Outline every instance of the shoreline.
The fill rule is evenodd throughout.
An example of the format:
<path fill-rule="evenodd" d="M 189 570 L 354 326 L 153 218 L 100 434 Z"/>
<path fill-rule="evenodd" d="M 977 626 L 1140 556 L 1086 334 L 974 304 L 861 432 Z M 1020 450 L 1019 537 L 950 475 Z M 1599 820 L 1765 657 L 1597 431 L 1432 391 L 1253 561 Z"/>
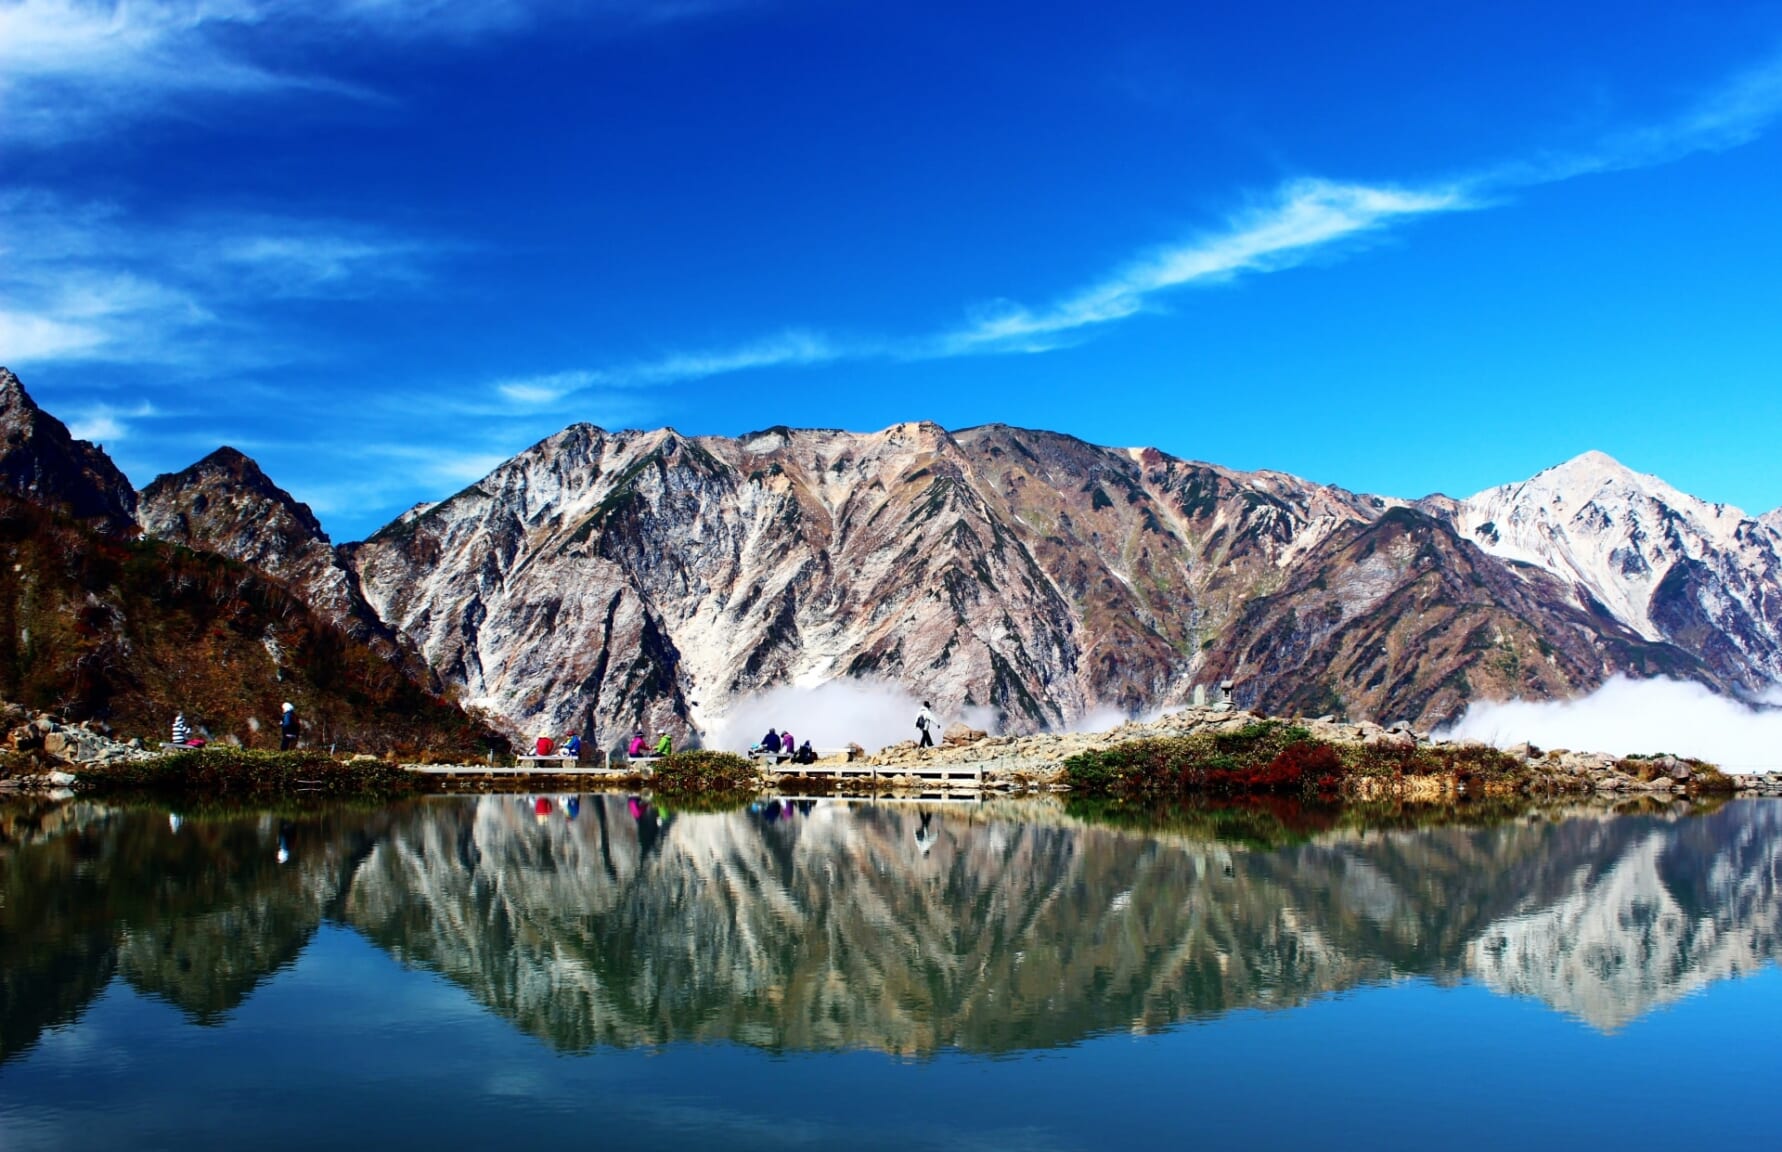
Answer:
<path fill-rule="evenodd" d="M 1010 795 L 1042 793 L 1161 798 L 1295 793 L 1353 802 L 1446 803 L 1483 796 L 1698 796 L 1706 794 L 1782 795 L 1782 773 L 1729 775 L 1702 761 L 1660 754 L 1627 757 L 1518 745 L 1505 750 L 1474 741 L 1440 741 L 1403 725 L 1276 717 L 1214 707 L 1189 707 L 1147 722 L 1131 721 L 1102 732 L 993 736 L 956 725 L 933 748 L 917 748 L 914 741 L 819 762 L 817 774 L 753 762 L 736 754 L 698 750 L 674 754 L 661 773 L 603 770 L 515 772 L 507 765 L 399 763 L 362 754 L 338 758 L 313 749 L 286 753 L 218 746 L 157 752 L 108 739 L 84 725 L 59 725 L 46 715 L 35 721 L 48 762 L 13 751 L 0 772 L 0 794 L 66 790 L 72 792 L 148 791 L 229 796 L 350 795 L 361 796 L 618 789 L 678 794 L 834 795 L 865 792 Z"/>

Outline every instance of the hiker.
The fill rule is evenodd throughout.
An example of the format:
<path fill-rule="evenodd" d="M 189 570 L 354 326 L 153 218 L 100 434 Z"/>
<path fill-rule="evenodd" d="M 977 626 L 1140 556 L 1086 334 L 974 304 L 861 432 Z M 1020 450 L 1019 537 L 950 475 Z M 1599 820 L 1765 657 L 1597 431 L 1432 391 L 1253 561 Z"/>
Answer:
<path fill-rule="evenodd" d="M 643 729 L 639 728 L 635 730 L 627 749 L 627 757 L 636 758 L 647 755 L 647 746 Z"/>
<path fill-rule="evenodd" d="M 798 749 L 793 758 L 794 763 L 804 765 L 815 763 L 818 758 L 808 739 Z"/>
<path fill-rule="evenodd" d="M 790 757 L 795 753 L 796 745 L 794 738 L 789 731 L 782 731 L 781 736 L 781 750 L 784 756 Z"/>
<path fill-rule="evenodd" d="M 916 719 L 916 726 L 920 732 L 919 748 L 933 747 L 932 730 L 935 723 L 935 719 L 931 711 L 931 703 L 924 701 Z"/>
<path fill-rule="evenodd" d="M 659 740 L 654 750 L 654 754 L 658 756 L 665 757 L 672 754 L 672 741 L 670 735 L 666 732 L 662 732 Z"/>
<path fill-rule="evenodd" d="M 771 726 L 759 745 L 762 751 L 772 754 L 777 754 L 782 748 L 782 738 Z"/>
<path fill-rule="evenodd" d="M 288 751 L 295 747 L 298 739 L 299 723 L 293 705 L 288 701 L 283 703 L 280 725 L 280 751 Z"/>
<path fill-rule="evenodd" d="M 554 744 L 552 738 L 547 735 L 540 735 L 537 739 L 534 755 L 540 757 L 547 757 L 553 755 Z"/>
<path fill-rule="evenodd" d="M 563 755 L 574 760 L 579 760 L 581 753 L 581 742 L 578 733 L 571 732 L 568 737 L 562 749 Z"/>
<path fill-rule="evenodd" d="M 177 713 L 172 725 L 171 736 L 171 743 L 177 745 L 186 745 L 191 734 L 182 711 Z"/>

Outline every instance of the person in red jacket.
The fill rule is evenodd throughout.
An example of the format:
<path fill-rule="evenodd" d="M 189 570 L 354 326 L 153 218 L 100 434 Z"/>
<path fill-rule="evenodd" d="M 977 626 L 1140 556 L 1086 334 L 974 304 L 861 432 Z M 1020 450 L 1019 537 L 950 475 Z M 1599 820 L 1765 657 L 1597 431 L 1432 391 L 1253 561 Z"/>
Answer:
<path fill-rule="evenodd" d="M 540 735 L 537 740 L 534 754 L 537 756 L 548 756 L 552 755 L 554 746 L 551 738 L 547 735 Z"/>

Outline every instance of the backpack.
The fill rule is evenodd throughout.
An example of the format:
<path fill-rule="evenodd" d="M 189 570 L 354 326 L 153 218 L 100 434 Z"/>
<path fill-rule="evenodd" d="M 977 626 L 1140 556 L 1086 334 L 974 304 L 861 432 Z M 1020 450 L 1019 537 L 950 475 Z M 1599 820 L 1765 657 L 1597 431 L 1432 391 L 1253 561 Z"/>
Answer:
<path fill-rule="evenodd" d="M 918 715 L 916 722 L 918 729 L 925 732 L 929 726 L 929 721 L 926 713 Z"/>

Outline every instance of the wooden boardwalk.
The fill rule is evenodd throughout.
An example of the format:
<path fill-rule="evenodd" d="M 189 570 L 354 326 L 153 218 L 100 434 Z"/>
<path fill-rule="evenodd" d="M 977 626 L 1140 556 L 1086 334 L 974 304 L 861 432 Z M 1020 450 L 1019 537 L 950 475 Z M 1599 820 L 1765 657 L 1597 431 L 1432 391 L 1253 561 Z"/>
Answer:
<path fill-rule="evenodd" d="M 938 784 L 944 787 L 979 788 L 983 785 L 984 766 L 980 764 L 880 765 L 855 762 L 826 764 L 784 765 L 777 770 L 777 776 L 843 782 L 864 782 L 889 786 L 896 779 L 903 778 L 922 784 Z"/>
<path fill-rule="evenodd" d="M 835 762 L 798 765 L 787 762 L 769 763 L 764 756 L 755 758 L 763 785 L 795 780 L 821 781 L 845 788 L 858 788 L 874 794 L 897 788 L 910 788 L 977 791 L 984 786 L 984 764 L 932 764 L 876 765 L 859 762 Z M 448 778 L 495 777 L 557 779 L 561 778 L 631 780 L 653 777 L 655 757 L 633 759 L 618 766 L 582 766 L 564 763 L 566 758 L 525 756 L 514 766 L 464 765 L 406 765 L 407 770 L 417 774 Z"/>
<path fill-rule="evenodd" d="M 535 765 L 505 766 L 470 765 L 405 765 L 407 771 L 423 775 L 449 777 L 471 777 L 494 776 L 553 778 L 574 777 L 618 779 L 633 779 L 650 776 L 653 770 L 647 765 L 622 768 L 598 767 L 593 766 L 541 767 Z"/>

